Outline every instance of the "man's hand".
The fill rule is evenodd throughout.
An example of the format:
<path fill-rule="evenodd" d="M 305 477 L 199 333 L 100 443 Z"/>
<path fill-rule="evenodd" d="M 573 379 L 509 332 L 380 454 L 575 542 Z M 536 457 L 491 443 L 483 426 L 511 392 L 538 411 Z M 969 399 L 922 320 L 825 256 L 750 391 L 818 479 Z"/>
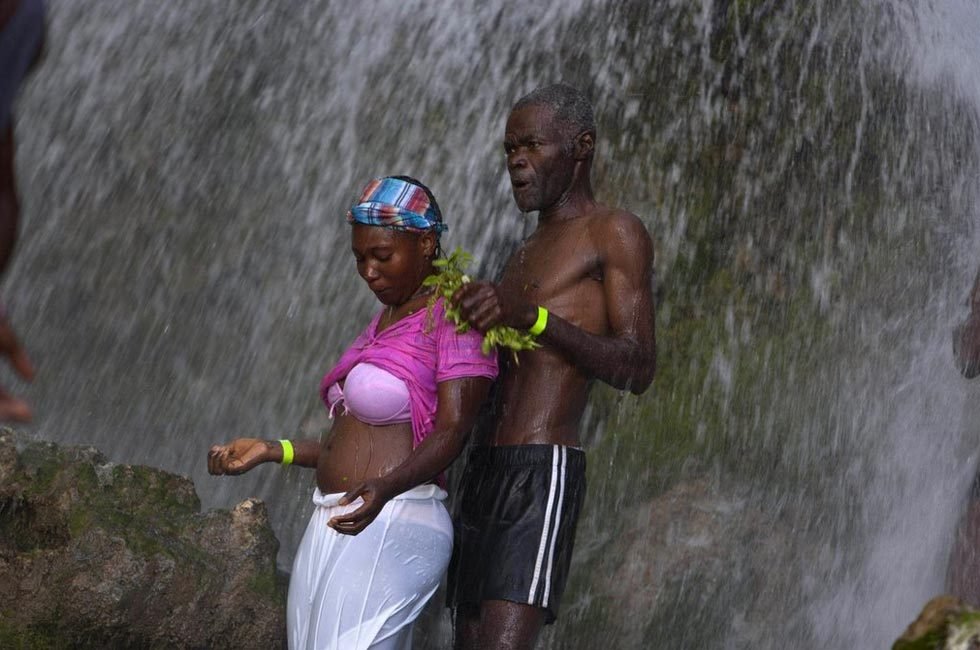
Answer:
<path fill-rule="evenodd" d="M 0 314 L 0 354 L 8 358 L 16 373 L 27 381 L 32 381 L 35 372 L 33 366 L 26 353 L 21 346 L 6 316 Z M 32 410 L 26 402 L 7 393 L 4 389 L 0 388 L 0 420 L 24 422 L 29 422 L 32 418 Z"/>
<path fill-rule="evenodd" d="M 392 499 L 395 495 L 382 477 L 363 482 L 349 491 L 339 500 L 338 505 L 348 505 L 359 497 L 363 499 L 363 505 L 348 513 L 331 518 L 327 525 L 341 534 L 356 535 L 370 525 L 381 511 L 386 503 Z"/>
<path fill-rule="evenodd" d="M 519 330 L 528 330 L 537 319 L 537 308 L 515 296 L 503 293 L 497 285 L 486 282 L 472 282 L 464 285 L 453 295 L 452 302 L 458 307 L 463 318 L 479 331 L 484 332 L 498 325 L 509 326 Z"/>
<path fill-rule="evenodd" d="M 246 472 L 264 462 L 270 462 L 275 460 L 275 453 L 270 444 L 265 440 L 252 438 L 239 438 L 225 445 L 215 445 L 210 448 L 207 461 L 209 473 L 213 475 L 238 475 Z"/>

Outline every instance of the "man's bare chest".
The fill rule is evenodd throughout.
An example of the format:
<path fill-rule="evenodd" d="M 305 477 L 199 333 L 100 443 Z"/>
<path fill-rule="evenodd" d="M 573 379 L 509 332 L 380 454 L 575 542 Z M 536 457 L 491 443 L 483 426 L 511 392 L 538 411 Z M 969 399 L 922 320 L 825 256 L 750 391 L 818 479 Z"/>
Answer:
<path fill-rule="evenodd" d="M 602 264 L 598 249 L 587 237 L 570 233 L 563 236 L 544 237 L 536 236 L 530 238 L 512 255 L 505 268 L 500 284 L 505 290 L 518 292 L 530 300 L 541 301 L 584 283 L 602 283 Z"/>

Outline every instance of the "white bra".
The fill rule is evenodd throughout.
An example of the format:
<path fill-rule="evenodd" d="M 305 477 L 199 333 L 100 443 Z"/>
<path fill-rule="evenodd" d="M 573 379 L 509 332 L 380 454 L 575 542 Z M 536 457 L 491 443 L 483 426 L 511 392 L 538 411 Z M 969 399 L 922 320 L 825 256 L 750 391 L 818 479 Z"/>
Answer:
<path fill-rule="evenodd" d="M 345 378 L 343 388 L 337 382 L 328 387 L 327 396 L 331 416 L 338 405 L 343 402 L 344 412 L 349 413 L 362 422 L 373 425 L 385 425 L 397 423 L 411 422 L 411 402 L 407 384 L 389 372 L 369 363 L 359 363 L 350 370 Z"/>

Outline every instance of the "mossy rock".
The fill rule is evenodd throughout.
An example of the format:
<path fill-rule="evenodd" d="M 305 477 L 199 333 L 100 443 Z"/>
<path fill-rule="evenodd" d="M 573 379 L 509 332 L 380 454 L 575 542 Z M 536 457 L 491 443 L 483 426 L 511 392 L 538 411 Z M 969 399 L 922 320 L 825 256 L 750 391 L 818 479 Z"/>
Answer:
<path fill-rule="evenodd" d="M 10 430 L 0 430 L 0 646 L 16 648 L 189 647 L 284 648 L 284 580 L 275 572 L 278 543 L 270 528 L 264 503 L 247 499 L 231 511 L 200 512 L 200 502 L 190 480 L 152 467 L 113 464 L 93 448 L 68 448 L 24 439 Z"/>
<path fill-rule="evenodd" d="M 968 606 L 955 597 L 944 595 L 935 598 L 928 602 L 919 616 L 893 645 L 892 650 L 973 650 L 980 647 L 980 612 Z"/>

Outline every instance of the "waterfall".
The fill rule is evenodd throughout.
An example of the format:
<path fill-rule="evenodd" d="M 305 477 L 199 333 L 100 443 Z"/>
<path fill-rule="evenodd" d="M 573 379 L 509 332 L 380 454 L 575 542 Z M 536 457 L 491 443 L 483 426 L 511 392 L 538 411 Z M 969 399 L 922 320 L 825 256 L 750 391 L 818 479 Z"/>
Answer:
<path fill-rule="evenodd" d="M 589 452 L 589 491 L 562 617 L 544 636 L 542 647 L 879 648 L 889 646 L 928 598 L 942 591 L 952 535 L 977 464 L 976 391 L 953 367 L 949 340 L 980 260 L 977 204 L 980 121 L 980 74 L 977 70 L 980 10 L 971 0 L 816 0 L 802 4 L 758 0 L 583 0 L 538 3 L 302 0 L 51 0 L 47 54 L 19 100 L 17 165 L 24 208 L 22 235 L 3 291 L 13 323 L 39 368 L 35 385 L 25 388 L 4 371 L 3 385 L 28 396 L 38 415 L 31 435 L 64 443 L 96 445 L 114 461 L 154 465 L 192 477 L 206 507 L 227 507 L 250 495 L 267 500 L 287 568 L 310 508 L 311 472 L 265 466 L 234 480 L 206 475 L 207 446 L 239 436 L 316 436 L 329 425 L 316 398 L 318 380 L 378 306 L 354 271 L 344 213 L 366 180 L 381 174 L 411 174 L 431 186 L 451 226 L 444 243 L 472 250 L 483 272 L 498 266 L 505 245 L 534 227 L 512 204 L 500 143 L 507 112 L 518 96 L 558 79 L 580 86 L 594 99 L 599 127 L 594 182 L 599 198 L 639 214 L 655 236 L 660 369 L 653 389 L 638 398 L 596 386 L 582 430 Z M 447 623 L 435 606 L 420 630 L 419 644 L 440 648 Z"/>

